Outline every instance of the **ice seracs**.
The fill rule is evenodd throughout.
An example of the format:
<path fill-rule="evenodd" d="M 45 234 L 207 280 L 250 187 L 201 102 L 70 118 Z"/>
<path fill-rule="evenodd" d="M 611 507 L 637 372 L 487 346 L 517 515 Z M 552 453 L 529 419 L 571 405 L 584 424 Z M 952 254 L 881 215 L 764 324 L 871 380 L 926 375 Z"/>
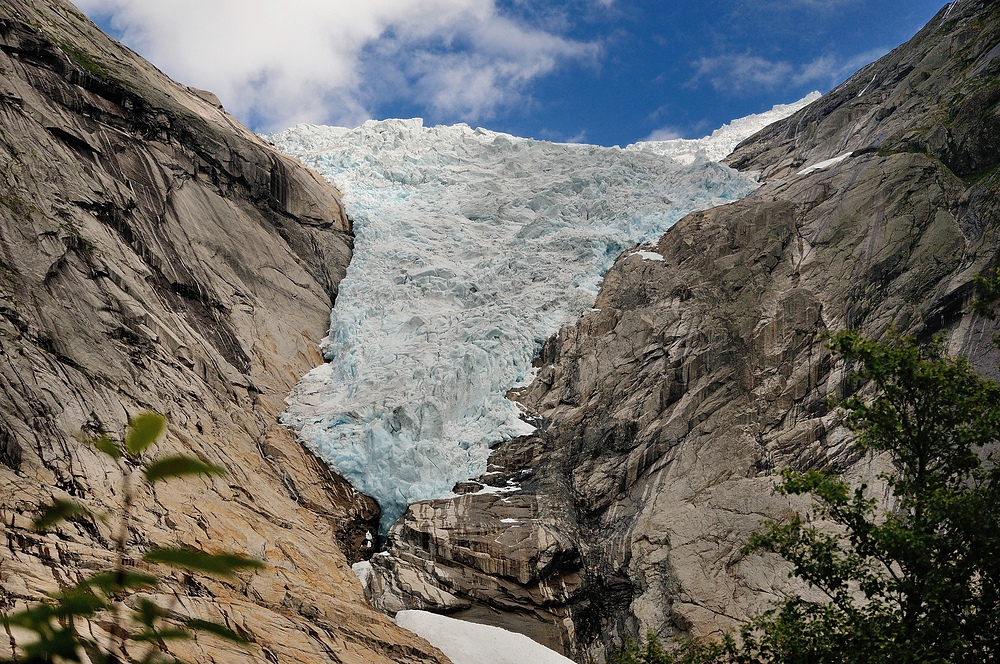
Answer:
<path fill-rule="evenodd" d="M 541 142 L 463 126 L 424 127 L 420 120 L 387 120 L 350 129 L 301 125 L 269 138 L 282 150 L 304 161 L 340 188 L 356 234 L 355 254 L 340 289 L 323 349 L 327 362 L 304 377 L 289 398 L 286 421 L 297 428 L 303 440 L 360 489 L 381 502 L 384 529 L 413 501 L 448 496 L 454 484 L 484 472 L 490 444 L 533 431 L 504 394 L 532 378 L 531 361 L 544 339 L 591 307 L 603 274 L 623 250 L 656 238 L 686 213 L 743 197 L 757 186 L 751 179 L 700 155 L 684 164 L 653 151 Z M 641 258 L 655 260 L 652 252 L 640 252 Z"/>

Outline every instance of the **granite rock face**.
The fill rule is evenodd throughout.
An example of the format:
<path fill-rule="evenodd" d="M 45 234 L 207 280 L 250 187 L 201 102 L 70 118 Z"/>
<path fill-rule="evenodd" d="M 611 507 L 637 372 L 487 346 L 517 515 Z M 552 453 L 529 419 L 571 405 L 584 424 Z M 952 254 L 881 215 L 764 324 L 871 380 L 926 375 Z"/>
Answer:
<path fill-rule="evenodd" d="M 964 0 L 947 5 L 913 40 L 863 70 L 817 102 L 743 143 L 729 159 L 736 168 L 761 172 L 763 187 L 745 200 L 686 217 L 646 251 L 658 252 L 663 262 L 625 254 L 607 275 L 593 311 L 546 342 L 535 382 L 515 396 L 540 421 L 540 435 L 511 442 L 495 451 L 495 470 L 482 483 L 516 482 L 523 491 L 506 495 L 510 517 L 489 493 L 415 505 L 390 534 L 390 560 L 378 563 L 389 580 L 372 587 L 402 603 L 428 602 L 427 585 L 447 599 L 437 607 L 533 633 L 580 661 L 601 660 L 626 637 L 646 633 L 708 637 L 732 628 L 794 587 L 777 558 L 741 555 L 741 546 L 764 518 L 777 518 L 800 506 L 773 492 L 776 468 L 837 468 L 849 478 L 873 480 L 884 467 L 884 460 L 860 456 L 827 397 L 845 394 L 845 369 L 823 346 L 824 333 L 850 328 L 878 337 L 889 325 L 924 337 L 946 330 L 949 351 L 969 356 L 980 370 L 995 376 L 1000 357 L 991 342 L 997 324 L 969 314 L 972 277 L 998 264 L 1000 202 L 1000 8 L 995 3 Z M 533 518 L 546 536 L 527 537 L 502 561 L 477 535 L 498 533 Z M 558 563 L 522 574 L 524 561 L 540 560 L 551 542 L 559 542 Z M 421 582 L 400 590 L 401 568 L 422 571 Z M 492 554 L 488 564 L 476 557 L 484 549 Z"/>
<path fill-rule="evenodd" d="M 81 518 L 46 536 L 29 530 L 38 503 L 65 496 L 114 514 L 120 503 L 121 472 L 81 440 L 99 433 L 120 436 L 129 417 L 149 408 L 168 416 L 168 433 L 157 452 L 190 454 L 229 468 L 228 477 L 166 484 L 140 494 L 128 549 L 177 544 L 242 551 L 266 559 L 269 569 L 228 582 L 187 583 L 178 575 L 163 591 L 180 597 L 179 611 L 225 621 L 256 644 L 248 653 L 202 638 L 173 652 L 188 661 L 353 662 L 447 662 L 438 651 L 369 607 L 347 563 L 365 557 L 368 531 L 378 526 L 378 506 L 332 474 L 276 422 L 285 396 L 300 376 L 322 360 L 314 344 L 325 332 L 332 300 L 350 257 L 353 236 L 335 190 L 294 161 L 282 156 L 227 115 L 211 94 L 177 85 L 139 57 L 106 37 L 76 9 L 62 0 L 1 0 L 0 5 L 0 524 L 0 610 L 17 609 L 111 560 L 112 525 Z"/>
<path fill-rule="evenodd" d="M 392 529 L 388 551 L 374 555 L 369 590 L 373 605 L 390 614 L 407 608 L 449 613 L 456 618 L 497 625 L 528 636 L 558 652 L 570 648 L 573 622 L 567 607 L 582 584 L 580 553 L 574 540 L 562 531 L 561 516 L 553 512 L 549 496 L 520 493 L 470 493 L 457 498 L 414 503 Z"/>

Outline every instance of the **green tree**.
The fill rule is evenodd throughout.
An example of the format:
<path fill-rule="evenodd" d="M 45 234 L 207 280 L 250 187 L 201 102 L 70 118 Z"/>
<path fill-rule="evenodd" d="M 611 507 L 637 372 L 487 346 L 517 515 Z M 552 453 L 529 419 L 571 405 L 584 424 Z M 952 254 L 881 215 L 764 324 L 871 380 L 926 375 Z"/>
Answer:
<path fill-rule="evenodd" d="M 674 657 L 664 649 L 655 634 L 650 632 L 643 643 L 632 642 L 611 657 L 610 664 L 674 664 Z"/>
<path fill-rule="evenodd" d="M 946 357 L 939 339 L 923 347 L 907 336 L 879 344 L 847 331 L 832 338 L 831 348 L 847 361 L 858 364 L 857 377 L 877 390 L 870 401 L 854 394 L 842 403 L 861 449 L 888 455 L 895 471 L 883 477 L 893 498 L 882 508 L 863 486 L 852 488 L 839 479 L 813 470 L 802 474 L 785 471 L 780 489 L 787 494 L 813 494 L 819 515 L 840 526 L 840 534 L 817 529 L 797 517 L 753 537 L 747 548 L 775 552 L 792 563 L 796 574 L 827 595 L 828 602 L 820 603 L 794 598 L 763 618 L 748 641 L 769 662 L 985 662 L 999 655 L 1000 606 L 998 602 L 1000 510 L 1000 475 L 989 454 L 1000 440 L 1000 387 L 977 374 L 966 359 Z"/>
<path fill-rule="evenodd" d="M 12 661 L 27 664 L 84 661 L 84 656 L 95 664 L 148 663 L 177 660 L 165 654 L 167 641 L 192 639 L 196 632 L 207 633 L 243 645 L 249 644 L 242 636 L 219 623 L 186 617 L 176 613 L 171 606 L 160 606 L 143 594 L 156 589 L 162 578 L 156 574 L 136 571 L 126 564 L 126 549 L 135 488 L 132 481 L 133 472 L 141 471 L 143 483 L 149 486 L 165 480 L 192 475 L 224 475 L 224 469 L 189 456 L 177 455 L 142 461 L 143 455 L 165 431 L 166 422 L 161 415 L 147 411 L 130 421 L 123 446 L 105 436 L 93 441 L 95 447 L 119 466 L 123 475 L 122 503 L 115 542 L 116 564 L 52 595 L 48 600 L 2 618 L 9 635 L 11 626 L 21 628 L 33 635 L 29 642 L 17 644 L 19 655 Z M 242 569 L 260 569 L 264 564 L 256 559 L 234 554 L 209 554 L 196 549 L 156 547 L 143 552 L 143 559 L 152 566 L 164 565 L 193 573 L 229 578 Z M 57 499 L 43 509 L 34 523 L 35 530 L 45 531 L 67 519 L 96 516 L 77 502 Z M 88 631 L 81 631 L 81 623 L 103 618 L 111 623 L 108 639 L 97 639 Z"/>
<path fill-rule="evenodd" d="M 965 358 L 946 357 L 940 339 L 922 346 L 910 337 L 897 337 L 880 344 L 847 331 L 832 338 L 830 348 L 855 368 L 853 383 L 875 388 L 869 399 L 858 392 L 841 403 L 861 449 L 888 456 L 895 471 L 882 477 L 891 498 L 881 505 L 865 485 L 852 487 L 831 474 L 815 471 L 782 473 L 781 493 L 813 496 L 815 513 L 772 524 L 752 537 L 744 552 L 770 551 L 792 563 L 793 573 L 826 596 L 823 602 L 796 596 L 744 625 L 738 638 L 729 637 L 719 644 L 684 643 L 676 659 L 651 659 L 638 647 L 631 648 L 629 663 L 698 662 L 777 662 L 793 664 L 990 662 L 1000 657 L 1000 473 L 992 454 L 1000 442 L 1000 386 L 978 375 Z M 835 524 L 836 528 L 816 528 L 817 519 Z"/>
<path fill-rule="evenodd" d="M 703 664 L 716 661 L 736 652 L 736 641 L 728 635 L 721 643 L 700 643 L 693 641 L 686 641 L 678 643 L 674 653 L 663 647 L 654 633 L 650 632 L 643 642 L 631 642 L 610 657 L 610 664 Z"/>

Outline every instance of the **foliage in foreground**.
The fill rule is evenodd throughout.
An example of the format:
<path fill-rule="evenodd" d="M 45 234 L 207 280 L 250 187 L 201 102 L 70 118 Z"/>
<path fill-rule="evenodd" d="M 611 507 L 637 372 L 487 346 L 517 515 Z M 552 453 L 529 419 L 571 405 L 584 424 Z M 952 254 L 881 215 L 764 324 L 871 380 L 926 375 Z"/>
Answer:
<path fill-rule="evenodd" d="M 864 485 L 852 487 L 829 473 L 783 471 L 780 492 L 814 497 L 815 513 L 768 526 L 764 532 L 754 534 L 744 550 L 775 552 L 793 565 L 794 573 L 827 597 L 822 603 L 795 596 L 743 626 L 738 638 L 729 637 L 717 644 L 683 643 L 675 657 L 667 653 L 654 640 L 625 649 L 614 661 L 620 664 L 735 663 L 776 662 L 794 664 L 856 663 L 865 664 L 988 662 L 1000 657 L 1000 471 L 992 454 L 1000 442 L 1000 386 L 979 376 L 965 359 L 945 357 L 939 340 L 923 347 L 907 336 L 879 344 L 849 332 L 833 337 L 830 348 L 857 367 L 856 380 L 874 385 L 876 392 L 870 402 L 855 394 L 842 403 L 860 449 L 889 456 L 895 471 L 883 478 L 892 497 L 881 506 Z M 839 526 L 839 534 L 810 525 L 819 518 Z"/>
<path fill-rule="evenodd" d="M 246 646 L 247 640 L 220 623 L 181 616 L 168 607 L 161 606 L 144 594 L 156 590 L 161 580 L 157 574 L 140 572 L 126 565 L 126 547 L 134 495 L 131 480 L 132 468 L 138 466 L 145 484 L 151 486 L 160 481 L 192 475 L 223 475 L 224 469 L 189 456 L 169 456 L 140 463 L 140 458 L 165 431 L 165 420 L 160 414 L 146 412 L 130 422 L 123 446 L 107 437 L 92 441 L 96 449 L 118 464 L 123 474 L 123 501 L 115 544 L 116 564 L 52 595 L 49 600 L 2 617 L 8 635 L 12 626 L 27 631 L 34 637 L 29 643 L 18 643 L 19 657 L 9 661 L 23 664 L 90 661 L 96 664 L 116 664 L 126 662 L 150 663 L 177 660 L 164 654 L 167 642 L 192 639 L 197 632 L 210 634 Z M 228 579 L 241 569 L 257 569 L 264 566 L 259 560 L 232 554 L 211 554 L 189 548 L 151 548 L 141 556 L 145 562 Z M 37 531 L 48 530 L 66 519 L 97 517 L 79 503 L 57 499 L 43 509 L 33 525 Z M 87 627 L 87 622 L 105 620 L 111 640 L 98 640 Z"/>
<path fill-rule="evenodd" d="M 714 661 L 736 645 L 728 636 L 723 643 L 700 643 L 692 641 L 685 641 L 677 644 L 676 650 L 672 652 L 663 647 L 654 633 L 649 633 L 644 641 L 631 643 L 611 656 L 610 664 L 702 664 Z"/>

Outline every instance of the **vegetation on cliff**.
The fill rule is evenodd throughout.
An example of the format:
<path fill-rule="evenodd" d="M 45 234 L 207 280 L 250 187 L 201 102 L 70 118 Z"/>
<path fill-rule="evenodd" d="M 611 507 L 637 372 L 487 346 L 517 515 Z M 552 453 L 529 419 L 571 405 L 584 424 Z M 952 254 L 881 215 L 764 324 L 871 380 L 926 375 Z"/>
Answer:
<path fill-rule="evenodd" d="M 1000 655 L 1000 472 L 991 453 L 1000 441 L 1000 385 L 977 374 L 966 359 L 946 356 L 940 338 L 924 345 L 909 337 L 896 337 L 882 344 L 847 331 L 833 337 L 829 346 L 847 362 L 858 366 L 850 382 L 876 388 L 873 397 L 860 390 L 841 402 L 861 450 L 889 456 L 895 472 L 881 476 L 887 498 L 880 502 L 865 483 L 854 487 L 832 475 L 813 470 L 802 473 L 785 470 L 778 490 L 786 494 L 809 494 L 815 499 L 813 512 L 770 524 L 752 537 L 744 552 L 774 552 L 792 564 L 794 573 L 822 595 L 823 599 L 794 596 L 743 626 L 739 637 L 708 645 L 685 644 L 675 658 L 653 640 L 620 653 L 616 661 L 622 664 L 682 662 L 810 662 L 814 663 L 987 662 Z"/>
<path fill-rule="evenodd" d="M 186 547 L 159 547 L 148 549 L 142 556 L 147 571 L 140 571 L 128 558 L 135 487 L 131 483 L 132 474 L 141 469 L 145 484 L 150 487 L 163 480 L 193 475 L 225 475 L 225 469 L 187 455 L 173 455 L 141 462 L 141 457 L 165 431 L 166 421 L 160 414 L 147 412 L 131 420 L 123 446 L 104 435 L 93 442 L 95 447 L 123 469 L 121 512 L 116 515 L 95 514 L 76 501 L 58 499 L 43 508 L 34 525 L 37 530 L 47 530 L 68 519 L 117 518 L 119 523 L 115 545 L 117 560 L 114 568 L 99 571 L 52 595 L 50 600 L 1 617 L 12 646 L 18 646 L 24 662 L 38 663 L 91 661 L 95 664 L 179 661 L 167 655 L 167 642 L 194 638 L 195 632 L 204 632 L 241 644 L 249 643 L 244 637 L 223 624 L 178 614 L 177 597 L 164 607 L 151 595 L 160 584 L 160 577 L 154 572 L 157 564 L 184 570 L 186 574 L 197 573 L 228 578 L 240 569 L 260 569 L 264 563 L 253 558 L 229 553 L 210 553 Z M 86 625 L 91 621 L 104 621 L 110 625 L 111 640 L 96 639 Z M 14 633 L 27 633 L 30 637 L 20 644 Z"/>

